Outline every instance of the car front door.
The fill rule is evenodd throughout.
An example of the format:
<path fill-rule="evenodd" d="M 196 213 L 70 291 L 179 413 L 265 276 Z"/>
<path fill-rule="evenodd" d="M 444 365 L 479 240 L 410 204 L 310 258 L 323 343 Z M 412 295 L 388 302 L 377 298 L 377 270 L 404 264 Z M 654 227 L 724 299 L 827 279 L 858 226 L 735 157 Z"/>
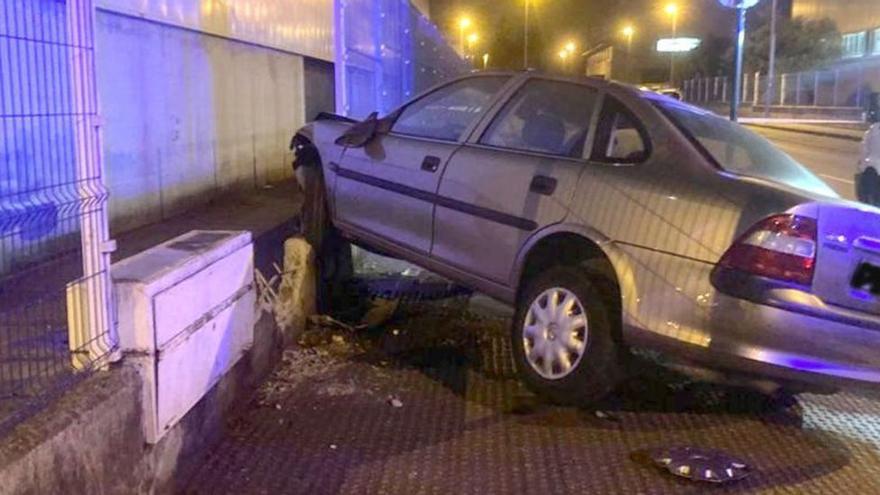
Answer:
<path fill-rule="evenodd" d="M 559 80 L 530 78 L 516 91 L 482 132 L 478 128 L 476 135 L 449 161 L 440 185 L 435 216 L 433 258 L 468 273 L 503 285 L 509 285 L 511 270 L 520 247 L 535 231 L 563 220 L 591 141 L 590 130 L 597 115 L 599 92 L 591 86 Z"/>
<path fill-rule="evenodd" d="M 400 110 L 390 132 L 376 137 L 366 147 L 346 149 L 336 168 L 335 207 L 336 221 L 354 230 L 378 237 L 396 246 L 427 255 L 431 246 L 434 199 L 443 167 L 510 77 L 489 75 L 458 80 L 427 94 Z"/>

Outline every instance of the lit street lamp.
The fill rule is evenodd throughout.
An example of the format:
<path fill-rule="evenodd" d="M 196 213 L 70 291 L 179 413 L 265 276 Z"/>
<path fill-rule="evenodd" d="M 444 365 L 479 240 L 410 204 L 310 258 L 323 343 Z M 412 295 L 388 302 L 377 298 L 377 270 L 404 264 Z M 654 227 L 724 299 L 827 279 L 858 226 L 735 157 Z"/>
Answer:
<path fill-rule="evenodd" d="M 627 43 L 626 77 L 628 81 L 632 82 L 632 77 L 631 73 L 632 65 L 632 42 L 635 31 L 634 26 L 628 25 L 623 28 L 622 33 L 626 39 Z"/>
<path fill-rule="evenodd" d="M 473 48 L 475 44 L 479 41 L 479 35 L 476 33 L 472 33 L 467 36 L 467 49 L 465 55 L 465 59 L 469 58 L 473 59 Z"/>
<path fill-rule="evenodd" d="M 564 47 L 558 54 L 562 62 L 563 72 L 566 73 L 568 72 L 567 61 L 569 57 L 572 53 Z"/>
<path fill-rule="evenodd" d="M 523 69 L 528 69 L 529 41 L 529 12 L 530 0 L 524 0 L 524 42 L 523 65 Z"/>
<path fill-rule="evenodd" d="M 458 25 L 459 27 L 460 41 L 460 46 L 461 52 L 464 57 L 465 53 L 465 31 L 471 26 L 472 22 L 469 17 L 463 17 L 459 19 Z"/>
<path fill-rule="evenodd" d="M 679 10 L 678 4 L 673 3 L 665 5 L 664 12 L 670 16 L 672 25 L 672 38 L 677 38 L 677 26 Z M 675 53 L 670 51 L 670 86 L 675 88 Z"/>

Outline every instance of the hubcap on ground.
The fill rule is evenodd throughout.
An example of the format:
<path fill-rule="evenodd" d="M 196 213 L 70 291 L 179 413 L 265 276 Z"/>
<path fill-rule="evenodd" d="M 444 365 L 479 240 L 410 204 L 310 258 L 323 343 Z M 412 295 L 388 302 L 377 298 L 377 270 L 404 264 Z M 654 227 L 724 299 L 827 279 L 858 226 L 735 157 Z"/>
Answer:
<path fill-rule="evenodd" d="M 560 379 L 570 374 L 580 363 L 586 348 L 589 328 L 588 319 L 582 304 L 574 293 L 566 289 L 557 287 L 546 290 L 533 300 L 526 315 L 522 328 L 523 342 L 526 359 L 534 370 L 545 379 L 554 380 Z"/>

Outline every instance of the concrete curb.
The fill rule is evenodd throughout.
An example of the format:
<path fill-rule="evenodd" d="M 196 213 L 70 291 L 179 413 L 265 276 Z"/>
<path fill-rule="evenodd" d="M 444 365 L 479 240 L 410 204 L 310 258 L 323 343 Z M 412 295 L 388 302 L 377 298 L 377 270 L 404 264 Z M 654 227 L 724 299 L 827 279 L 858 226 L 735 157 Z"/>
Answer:
<path fill-rule="evenodd" d="M 853 135 L 847 134 L 811 130 L 807 129 L 797 129 L 779 126 L 755 123 L 743 123 L 747 126 L 794 133 L 812 135 L 822 137 L 851 141 L 860 143 L 862 141 L 862 137 L 858 137 Z"/>

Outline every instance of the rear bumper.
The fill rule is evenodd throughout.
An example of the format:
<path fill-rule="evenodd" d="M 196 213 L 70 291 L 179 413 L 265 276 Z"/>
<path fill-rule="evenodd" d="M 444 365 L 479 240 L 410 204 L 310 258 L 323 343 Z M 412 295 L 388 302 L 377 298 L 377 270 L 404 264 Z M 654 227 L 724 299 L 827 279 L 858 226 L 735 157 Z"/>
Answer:
<path fill-rule="evenodd" d="M 867 387 L 880 389 L 880 316 L 823 304 L 807 292 L 787 289 L 761 303 L 717 292 L 711 320 L 713 338 L 707 354 L 715 365 L 752 375 L 757 375 L 780 381 L 837 388 L 842 387 Z"/>

